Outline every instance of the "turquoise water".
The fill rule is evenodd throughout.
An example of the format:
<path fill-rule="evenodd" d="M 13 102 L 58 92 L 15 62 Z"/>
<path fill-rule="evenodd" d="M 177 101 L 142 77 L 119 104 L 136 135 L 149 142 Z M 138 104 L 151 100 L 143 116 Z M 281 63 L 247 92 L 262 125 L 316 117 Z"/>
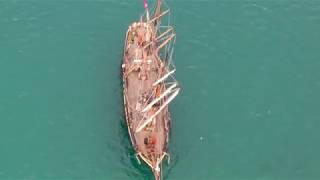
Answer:
<path fill-rule="evenodd" d="M 178 35 L 176 45 L 175 62 L 177 69 L 176 75 L 184 90 L 171 106 L 172 118 L 172 129 L 170 149 L 171 163 L 165 166 L 164 178 L 169 180 L 192 179 L 214 179 L 218 180 L 241 179 L 320 179 L 320 146 L 319 142 L 320 114 L 320 53 L 319 49 L 320 33 L 320 1 L 316 0 L 307 1 L 283 0 L 278 1 L 258 0 L 231 1 L 227 0 L 205 1 L 189 1 L 167 0 L 173 11 L 173 20 Z M 124 35 L 129 23 L 138 18 L 143 8 L 141 0 L 103 0 L 99 1 L 79 0 L 53 0 L 43 1 L 37 0 L 19 1 L 1 0 L 0 6 L 0 179 L 117 179 L 152 179 L 152 175 L 146 166 L 140 166 L 135 159 L 124 123 L 120 71 Z"/>

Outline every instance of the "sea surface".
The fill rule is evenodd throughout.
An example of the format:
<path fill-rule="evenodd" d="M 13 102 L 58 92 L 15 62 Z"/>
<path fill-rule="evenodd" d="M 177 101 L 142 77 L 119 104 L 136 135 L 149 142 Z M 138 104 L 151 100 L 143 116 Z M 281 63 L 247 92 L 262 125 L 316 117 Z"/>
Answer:
<path fill-rule="evenodd" d="M 177 69 L 176 76 L 182 87 L 181 93 L 171 105 L 172 121 L 170 148 L 171 159 L 170 164 L 164 163 L 164 180 L 320 180 L 320 41 L 320 0 L 168 0 L 167 4 L 172 10 L 172 20 L 177 32 L 174 60 Z M 139 165 L 134 155 L 124 121 L 120 67 L 125 33 L 129 24 L 138 18 L 143 10 L 142 0 L 0 0 L 0 180 L 19 180 L 151 180 L 153 176 L 146 165 Z"/>

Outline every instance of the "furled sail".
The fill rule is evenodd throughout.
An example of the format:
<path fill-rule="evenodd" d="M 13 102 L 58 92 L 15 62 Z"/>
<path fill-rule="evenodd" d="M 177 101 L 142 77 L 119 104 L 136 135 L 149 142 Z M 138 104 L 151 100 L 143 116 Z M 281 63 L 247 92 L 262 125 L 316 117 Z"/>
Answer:
<path fill-rule="evenodd" d="M 173 70 L 166 74 L 155 82 L 154 84 L 153 82 L 153 86 L 155 86 L 166 79 L 167 78 L 176 71 L 174 70 L 176 69 Z"/>
<path fill-rule="evenodd" d="M 155 104 L 161 100 L 161 99 L 173 91 L 171 90 L 177 86 L 177 83 L 175 83 L 173 84 L 163 93 L 157 98 L 154 100 L 143 109 L 142 112 L 146 112 L 148 110 Z"/>
<path fill-rule="evenodd" d="M 174 92 L 164 103 L 155 113 L 146 120 L 142 123 L 144 124 L 138 126 L 136 130 L 136 132 L 138 132 L 142 130 L 146 125 L 152 121 L 153 121 L 154 117 L 155 117 L 170 103 L 178 94 L 180 90 L 180 88 L 179 88 L 174 91 Z"/>

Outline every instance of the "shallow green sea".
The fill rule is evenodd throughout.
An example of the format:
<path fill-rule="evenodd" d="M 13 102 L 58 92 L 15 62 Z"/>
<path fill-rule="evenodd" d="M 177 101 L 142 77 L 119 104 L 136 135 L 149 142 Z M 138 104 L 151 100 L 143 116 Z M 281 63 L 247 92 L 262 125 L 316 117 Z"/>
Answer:
<path fill-rule="evenodd" d="M 177 77 L 183 89 L 181 93 L 171 106 L 172 118 L 172 129 L 170 149 L 171 163 L 165 166 L 164 177 L 169 180 L 229 180 L 234 179 L 265 180 L 320 179 L 320 109 L 320 0 L 211 0 L 167 0 L 168 5 L 173 9 L 173 20 L 177 33 L 175 60 Z M 73 180 L 131 180 L 153 179 L 146 166 L 140 166 L 134 156 L 124 122 L 122 103 L 122 90 L 120 72 L 124 35 L 129 23 L 138 18 L 143 9 L 141 0 L 0 0 L 0 179 Z"/>

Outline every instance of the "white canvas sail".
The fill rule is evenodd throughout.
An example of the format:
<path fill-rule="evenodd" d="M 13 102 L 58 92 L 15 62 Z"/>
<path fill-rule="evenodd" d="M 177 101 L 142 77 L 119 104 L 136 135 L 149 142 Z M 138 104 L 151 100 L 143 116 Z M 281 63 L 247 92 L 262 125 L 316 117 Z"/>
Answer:
<path fill-rule="evenodd" d="M 174 70 L 176 69 L 173 70 L 166 74 L 155 82 L 154 84 L 153 82 L 153 86 L 155 86 L 166 79 L 167 78 L 176 71 Z"/>
<path fill-rule="evenodd" d="M 161 99 L 173 91 L 171 90 L 177 86 L 177 84 L 175 83 L 173 84 L 163 93 L 157 98 L 154 100 L 143 109 L 142 112 L 146 112 L 148 110 L 155 104 L 161 100 Z"/>
<path fill-rule="evenodd" d="M 138 129 L 137 127 L 136 132 L 138 132 L 142 130 L 147 124 L 151 122 L 154 118 L 155 117 L 171 102 L 178 94 L 180 90 L 180 88 L 178 88 L 165 102 L 159 109 L 159 110 L 145 121 L 144 122 L 142 125 L 138 126 Z"/>

